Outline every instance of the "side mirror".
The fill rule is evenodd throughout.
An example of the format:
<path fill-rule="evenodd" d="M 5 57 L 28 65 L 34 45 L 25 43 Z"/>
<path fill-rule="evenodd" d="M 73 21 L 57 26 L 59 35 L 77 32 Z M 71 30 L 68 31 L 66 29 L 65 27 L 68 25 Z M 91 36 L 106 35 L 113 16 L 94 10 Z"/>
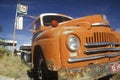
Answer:
<path fill-rule="evenodd" d="M 56 20 L 52 20 L 51 25 L 53 26 L 51 27 L 55 27 L 54 28 L 58 26 L 58 21 Z"/>

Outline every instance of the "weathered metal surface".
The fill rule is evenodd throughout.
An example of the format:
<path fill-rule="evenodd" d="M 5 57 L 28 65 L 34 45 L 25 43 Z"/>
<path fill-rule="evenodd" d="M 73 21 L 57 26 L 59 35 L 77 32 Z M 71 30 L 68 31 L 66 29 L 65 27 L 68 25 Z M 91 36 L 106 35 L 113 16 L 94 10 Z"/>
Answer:
<path fill-rule="evenodd" d="M 110 63 L 105 63 L 103 64 L 96 64 L 98 65 L 91 64 L 88 66 L 79 68 L 69 69 L 60 70 L 58 73 L 59 77 L 58 80 L 91 80 L 98 79 L 105 76 L 112 74 L 111 73 Z"/>
<path fill-rule="evenodd" d="M 47 60 L 47 65 L 49 70 L 54 70 L 52 71 L 56 70 L 55 63 L 56 62 L 52 59 L 48 59 L 50 60 Z"/>
<path fill-rule="evenodd" d="M 85 57 L 79 58 L 69 58 L 68 61 L 70 63 L 76 62 L 87 61 L 98 59 L 105 58 L 111 58 L 115 57 L 120 56 L 120 53 L 118 52 L 114 53 L 116 54 L 105 54 L 94 56 Z"/>

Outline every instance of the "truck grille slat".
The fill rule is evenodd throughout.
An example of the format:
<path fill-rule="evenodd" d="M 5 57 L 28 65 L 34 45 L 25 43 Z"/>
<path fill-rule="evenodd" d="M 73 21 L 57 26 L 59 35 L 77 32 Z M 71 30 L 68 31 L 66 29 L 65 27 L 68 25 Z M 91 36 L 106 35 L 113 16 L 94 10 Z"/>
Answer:
<path fill-rule="evenodd" d="M 107 52 L 120 52 L 120 48 L 98 48 L 100 49 L 96 49 L 86 50 L 85 53 L 88 54 L 92 53 L 92 54 L 96 53 Z"/>
<path fill-rule="evenodd" d="M 114 42 L 103 42 L 99 43 L 87 43 L 86 42 L 85 47 L 90 48 L 97 47 L 110 46 L 120 46 L 120 43 Z"/>
<path fill-rule="evenodd" d="M 120 56 L 120 53 L 118 52 L 114 54 L 105 54 L 94 56 L 85 57 L 79 58 L 69 58 L 68 61 L 69 63 L 78 62 L 85 61 L 98 59 L 105 58 L 112 58 L 118 56 Z"/>
<path fill-rule="evenodd" d="M 86 37 L 86 43 L 90 43 L 103 42 L 117 42 L 115 39 L 115 35 L 111 33 L 103 32 L 94 32 L 93 35 L 93 37 Z"/>
<path fill-rule="evenodd" d="M 85 49 L 84 53 L 89 55 L 92 54 L 106 53 L 109 52 L 120 52 L 120 47 L 119 49 L 120 45 L 120 44 L 117 40 L 115 34 L 107 32 L 95 32 L 91 33 L 92 35 L 93 36 L 86 37 L 86 42 L 84 46 L 86 47 L 86 51 Z"/>

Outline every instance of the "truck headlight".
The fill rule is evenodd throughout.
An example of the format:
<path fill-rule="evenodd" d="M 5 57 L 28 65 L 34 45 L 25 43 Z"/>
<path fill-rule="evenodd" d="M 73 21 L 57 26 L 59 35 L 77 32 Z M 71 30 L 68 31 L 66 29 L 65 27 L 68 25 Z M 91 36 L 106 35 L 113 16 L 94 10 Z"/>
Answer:
<path fill-rule="evenodd" d="M 69 50 L 74 51 L 78 50 L 80 45 L 80 43 L 78 37 L 74 35 L 69 35 L 68 38 L 67 45 Z"/>

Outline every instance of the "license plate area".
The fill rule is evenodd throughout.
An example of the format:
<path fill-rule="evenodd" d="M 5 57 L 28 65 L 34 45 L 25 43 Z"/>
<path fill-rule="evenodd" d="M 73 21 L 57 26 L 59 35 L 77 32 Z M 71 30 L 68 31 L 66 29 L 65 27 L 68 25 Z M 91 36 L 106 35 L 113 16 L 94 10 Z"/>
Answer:
<path fill-rule="evenodd" d="M 120 62 L 112 62 L 114 63 L 110 63 L 111 70 L 112 74 L 116 73 L 120 71 Z"/>

